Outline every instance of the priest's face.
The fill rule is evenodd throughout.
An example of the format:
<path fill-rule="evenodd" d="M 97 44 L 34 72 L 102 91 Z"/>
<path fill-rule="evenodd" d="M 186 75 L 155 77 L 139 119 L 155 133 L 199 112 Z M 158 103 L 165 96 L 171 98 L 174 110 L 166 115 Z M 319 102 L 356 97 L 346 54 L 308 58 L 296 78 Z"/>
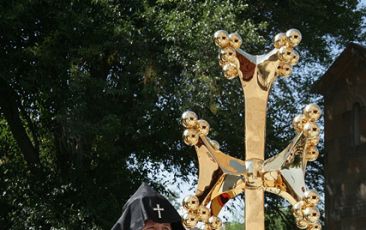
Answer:
<path fill-rule="evenodd" d="M 145 223 L 145 225 L 143 229 L 144 230 L 171 230 L 171 224 L 169 223 L 158 223 L 154 222 L 151 220 L 147 220 Z"/>

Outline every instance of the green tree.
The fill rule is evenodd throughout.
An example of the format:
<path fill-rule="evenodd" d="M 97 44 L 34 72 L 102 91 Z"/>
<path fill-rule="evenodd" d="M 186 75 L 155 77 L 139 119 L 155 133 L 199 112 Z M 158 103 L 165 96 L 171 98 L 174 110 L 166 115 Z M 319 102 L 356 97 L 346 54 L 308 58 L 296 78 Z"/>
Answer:
<path fill-rule="evenodd" d="M 221 142 L 224 151 L 242 158 L 243 146 L 243 99 L 237 82 L 224 80 L 216 59 L 217 50 L 211 41 L 213 33 L 219 29 L 239 32 L 243 39 L 243 49 L 252 53 L 258 53 L 270 49 L 270 42 L 275 33 L 294 27 L 302 31 L 305 38 L 299 48 L 305 63 L 329 64 L 331 44 L 341 45 L 351 40 L 362 39 L 362 19 L 365 9 L 358 7 L 358 1 L 209 1 L 139 0 L 135 1 L 79 0 L 61 1 L 41 0 L 3 1 L 0 5 L 0 113 L 0 226 L 4 228 L 23 229 L 31 228 L 42 229 L 102 229 L 109 228 L 119 215 L 123 204 L 150 172 L 158 171 L 160 164 L 172 165 L 171 173 L 183 178 L 192 171 L 192 162 L 196 163 L 194 152 L 182 144 L 179 118 L 182 111 L 190 108 L 209 121 L 213 129 L 212 136 Z M 275 86 L 269 109 L 267 147 L 269 156 L 284 147 L 293 134 L 288 124 L 298 108 L 297 103 L 307 102 L 310 98 L 308 90 L 312 81 L 309 75 L 315 71 L 309 70 L 285 80 L 281 79 Z M 163 186 L 152 182 L 154 186 L 164 192 Z M 145 162 L 151 162 L 151 167 L 145 167 Z M 312 168 L 319 170 L 321 162 Z"/>

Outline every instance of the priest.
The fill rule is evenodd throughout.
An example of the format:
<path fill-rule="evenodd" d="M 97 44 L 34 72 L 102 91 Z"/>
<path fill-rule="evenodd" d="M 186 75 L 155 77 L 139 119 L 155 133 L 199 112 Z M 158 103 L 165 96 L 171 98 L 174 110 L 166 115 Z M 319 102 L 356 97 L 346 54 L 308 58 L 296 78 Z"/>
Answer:
<path fill-rule="evenodd" d="M 112 228 L 112 230 L 184 230 L 183 226 L 181 222 L 181 218 L 177 211 L 171 204 L 168 200 L 145 183 L 142 184 L 135 193 L 130 198 L 126 203 L 123 208 L 121 216 Z"/>

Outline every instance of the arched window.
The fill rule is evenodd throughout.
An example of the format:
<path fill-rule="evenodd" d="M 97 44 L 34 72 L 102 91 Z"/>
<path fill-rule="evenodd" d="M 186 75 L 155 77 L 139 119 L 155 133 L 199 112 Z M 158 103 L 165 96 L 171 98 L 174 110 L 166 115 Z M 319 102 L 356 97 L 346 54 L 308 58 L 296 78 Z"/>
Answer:
<path fill-rule="evenodd" d="M 361 107 L 359 103 L 355 103 L 353 106 L 352 112 L 353 114 L 353 118 L 352 116 L 353 122 L 352 126 L 353 132 L 353 142 L 354 146 L 356 146 L 360 144 L 360 115 Z"/>

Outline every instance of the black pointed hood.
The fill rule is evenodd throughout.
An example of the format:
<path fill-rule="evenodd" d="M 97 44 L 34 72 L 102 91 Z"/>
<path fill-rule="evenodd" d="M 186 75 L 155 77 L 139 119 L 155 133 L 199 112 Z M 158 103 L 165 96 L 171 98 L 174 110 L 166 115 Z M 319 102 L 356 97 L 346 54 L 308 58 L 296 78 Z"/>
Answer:
<path fill-rule="evenodd" d="M 171 223 L 173 230 L 184 230 L 184 229 L 181 223 L 181 218 L 176 210 L 166 198 L 161 195 L 145 183 L 142 183 L 138 189 L 129 199 L 124 206 L 122 211 L 122 215 L 116 223 L 112 228 L 112 230 L 142 230 L 146 220 L 151 220 L 155 222 L 162 223 Z"/>

